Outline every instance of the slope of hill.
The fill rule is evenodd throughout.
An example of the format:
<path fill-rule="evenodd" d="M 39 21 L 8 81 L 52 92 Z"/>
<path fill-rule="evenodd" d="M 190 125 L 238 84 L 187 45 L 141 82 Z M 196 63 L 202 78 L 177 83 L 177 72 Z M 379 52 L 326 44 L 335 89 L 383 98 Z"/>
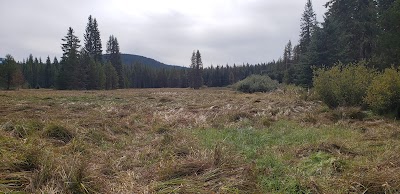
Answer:
<path fill-rule="evenodd" d="M 132 65 L 138 63 L 149 66 L 155 68 L 175 68 L 173 67 L 184 68 L 180 66 L 170 65 L 160 62 L 151 58 L 146 57 L 138 55 L 130 54 L 121 54 L 122 63 L 128 65 Z M 104 56 L 106 59 L 108 55 L 104 55 Z"/>

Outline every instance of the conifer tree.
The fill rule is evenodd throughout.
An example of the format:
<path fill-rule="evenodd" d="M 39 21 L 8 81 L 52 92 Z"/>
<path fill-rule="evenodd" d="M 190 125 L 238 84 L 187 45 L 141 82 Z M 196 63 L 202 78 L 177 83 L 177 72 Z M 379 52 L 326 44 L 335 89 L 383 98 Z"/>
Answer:
<path fill-rule="evenodd" d="M 316 24 L 317 26 L 316 16 L 315 12 L 314 12 L 311 0 L 307 0 L 307 2 L 305 6 L 305 9 L 302 15 L 301 21 L 301 25 L 300 44 L 299 43 L 301 53 L 303 54 L 307 52 L 307 48 L 308 48 L 311 42 L 311 38 L 315 30 Z"/>
<path fill-rule="evenodd" d="M 50 88 L 53 84 L 52 82 L 53 80 L 52 76 L 54 75 L 51 61 L 49 55 L 46 60 L 45 75 L 44 74 L 45 80 L 44 87 L 46 88 Z"/>
<path fill-rule="evenodd" d="M 79 76 L 82 69 L 79 68 L 79 54 L 78 50 L 80 46 L 80 41 L 77 36 L 74 35 L 74 30 L 70 27 L 69 27 L 67 35 L 61 40 L 65 42 L 62 45 L 63 54 L 61 63 L 61 67 L 58 79 L 58 85 L 59 89 L 79 89 L 81 80 Z"/>
<path fill-rule="evenodd" d="M 202 78 L 203 65 L 201 55 L 198 49 L 197 52 L 193 52 L 191 60 L 191 87 L 195 89 L 200 89 L 200 88 L 203 84 L 203 76 Z"/>
<path fill-rule="evenodd" d="M 17 64 L 14 59 L 11 55 L 6 55 L 6 57 L 3 63 L 3 64 L 0 65 L 0 78 L 2 78 L 4 84 L 6 89 L 9 90 L 10 90 L 13 85 L 13 79 L 17 71 Z"/>
<path fill-rule="evenodd" d="M 119 44 L 117 38 L 112 35 L 109 37 L 109 41 L 107 43 L 107 48 L 108 60 L 112 65 L 117 73 L 118 77 L 118 83 L 117 88 L 125 88 L 125 83 L 123 73 L 123 69 L 121 57 L 120 53 Z"/>
<path fill-rule="evenodd" d="M 91 15 L 88 18 L 88 24 L 87 24 L 84 36 L 84 53 L 88 55 L 93 58 L 94 58 L 95 62 L 101 62 L 102 60 L 102 47 L 99 29 L 98 28 L 98 24 L 96 18 L 93 19 Z"/>
<path fill-rule="evenodd" d="M 191 88 L 195 88 L 196 72 L 196 53 L 197 52 L 193 51 L 191 59 L 191 63 L 190 68 L 191 68 L 190 75 L 191 76 L 190 81 L 190 86 Z"/>
<path fill-rule="evenodd" d="M 93 51 L 94 58 L 96 62 L 102 62 L 102 45 L 101 41 L 100 32 L 98 28 L 98 24 L 96 18 L 94 18 L 93 23 L 93 43 L 94 53 Z"/>

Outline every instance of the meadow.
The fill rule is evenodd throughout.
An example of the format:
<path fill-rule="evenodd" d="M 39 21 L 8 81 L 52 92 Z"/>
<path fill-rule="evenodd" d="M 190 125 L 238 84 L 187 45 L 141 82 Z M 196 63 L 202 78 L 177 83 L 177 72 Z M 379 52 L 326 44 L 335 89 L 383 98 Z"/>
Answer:
<path fill-rule="evenodd" d="M 286 87 L 273 92 L 246 94 L 223 88 L 208 88 L 199 90 L 185 89 L 135 89 L 104 91 L 77 91 L 35 90 L 0 91 L 0 193 L 400 193 L 400 126 L 397 120 L 378 116 L 371 112 L 354 107 L 331 109 L 304 90 L 296 87 Z"/>

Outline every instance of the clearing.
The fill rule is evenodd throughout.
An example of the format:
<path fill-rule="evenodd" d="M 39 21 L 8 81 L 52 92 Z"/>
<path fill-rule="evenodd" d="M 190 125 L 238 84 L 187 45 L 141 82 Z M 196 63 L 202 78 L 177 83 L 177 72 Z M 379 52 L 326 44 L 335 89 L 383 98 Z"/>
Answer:
<path fill-rule="evenodd" d="M 0 193 L 230 193 L 400 193 L 400 129 L 398 121 L 383 118 L 357 108 L 343 108 L 331 110 L 317 100 L 305 100 L 308 93 L 298 88 L 289 88 L 270 93 L 243 94 L 227 89 L 146 89 L 103 91 L 70 91 L 36 90 L 0 91 Z"/>

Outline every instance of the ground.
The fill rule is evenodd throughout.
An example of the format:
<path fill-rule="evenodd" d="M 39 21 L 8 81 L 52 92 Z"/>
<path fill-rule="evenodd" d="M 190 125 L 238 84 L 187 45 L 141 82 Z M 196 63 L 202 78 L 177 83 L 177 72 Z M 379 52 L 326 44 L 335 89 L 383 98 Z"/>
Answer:
<path fill-rule="evenodd" d="M 400 193 L 400 127 L 398 121 L 381 117 L 359 108 L 340 108 L 332 111 L 305 91 L 295 87 L 287 87 L 271 93 L 244 94 L 223 88 L 195 90 L 187 89 L 146 89 L 103 91 L 72 91 L 34 90 L 0 91 L 0 193 L 230 193 Z"/>

